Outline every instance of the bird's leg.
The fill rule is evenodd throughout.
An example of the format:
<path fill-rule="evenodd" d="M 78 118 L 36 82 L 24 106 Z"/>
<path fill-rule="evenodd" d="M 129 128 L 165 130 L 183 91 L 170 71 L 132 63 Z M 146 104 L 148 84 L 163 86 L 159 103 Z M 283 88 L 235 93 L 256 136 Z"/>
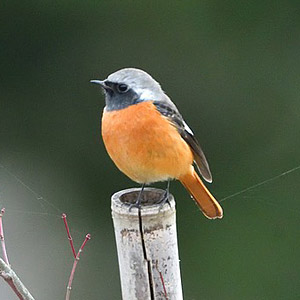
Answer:
<path fill-rule="evenodd" d="M 160 204 L 160 207 L 163 207 L 166 202 L 170 205 L 169 198 L 169 196 L 170 192 L 169 194 L 170 183 L 170 179 L 168 179 L 167 183 L 167 187 L 158 203 Z"/>
<path fill-rule="evenodd" d="M 132 208 L 135 207 L 139 209 L 141 206 L 142 195 L 145 187 L 145 183 L 143 184 L 142 185 L 138 195 L 136 202 L 134 204 L 130 204 L 129 206 L 129 210 L 130 212 Z"/>

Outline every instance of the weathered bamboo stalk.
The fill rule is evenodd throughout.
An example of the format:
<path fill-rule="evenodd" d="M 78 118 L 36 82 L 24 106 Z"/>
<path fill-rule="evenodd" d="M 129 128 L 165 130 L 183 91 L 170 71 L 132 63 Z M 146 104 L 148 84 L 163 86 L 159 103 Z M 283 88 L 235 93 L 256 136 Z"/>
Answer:
<path fill-rule="evenodd" d="M 152 188 L 145 188 L 143 195 L 141 209 L 133 208 L 129 211 L 129 206 L 127 205 L 136 201 L 140 189 L 132 188 L 115 193 L 112 197 L 112 213 L 117 247 L 123 300 L 155 300 L 159 299 L 178 300 L 183 299 L 180 272 L 178 251 L 176 225 L 175 204 L 174 198 L 170 194 L 170 205 L 167 203 L 162 207 L 157 203 L 164 193 L 164 190 Z"/>

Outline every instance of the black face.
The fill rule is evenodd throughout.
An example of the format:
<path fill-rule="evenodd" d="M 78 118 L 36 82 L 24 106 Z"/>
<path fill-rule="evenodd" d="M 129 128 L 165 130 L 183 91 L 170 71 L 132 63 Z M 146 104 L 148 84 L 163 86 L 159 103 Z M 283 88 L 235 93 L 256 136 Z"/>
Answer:
<path fill-rule="evenodd" d="M 106 104 L 106 109 L 107 111 L 118 110 L 125 108 L 131 105 L 139 103 L 138 102 L 138 95 L 124 83 L 116 83 L 108 81 L 105 81 L 105 86 L 106 84 L 107 88 L 105 88 Z"/>

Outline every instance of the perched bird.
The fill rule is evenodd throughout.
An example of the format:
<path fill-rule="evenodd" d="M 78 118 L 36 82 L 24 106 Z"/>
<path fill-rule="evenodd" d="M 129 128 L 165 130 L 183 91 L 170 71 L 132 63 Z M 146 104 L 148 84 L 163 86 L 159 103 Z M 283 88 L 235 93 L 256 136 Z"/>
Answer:
<path fill-rule="evenodd" d="M 211 219 L 222 218 L 223 214 L 222 208 L 205 186 L 194 169 L 193 163 L 197 166 L 200 173 L 207 182 L 212 182 L 212 178 L 208 163 L 202 150 L 192 131 L 185 122 L 175 105 L 161 88 L 160 84 L 147 73 L 141 70 L 133 68 L 125 68 L 111 74 L 104 80 L 91 80 L 92 83 L 99 84 L 104 91 L 106 104 L 102 118 L 102 135 L 105 146 L 109 155 L 119 169 L 134 181 L 143 184 L 142 189 L 147 184 L 159 181 L 168 181 L 169 188 L 169 179 L 177 179 L 183 184 L 202 211 L 205 216 Z M 140 207 L 141 197 L 138 197 L 135 206 Z M 168 188 L 165 197 L 162 202 L 168 200 Z"/>

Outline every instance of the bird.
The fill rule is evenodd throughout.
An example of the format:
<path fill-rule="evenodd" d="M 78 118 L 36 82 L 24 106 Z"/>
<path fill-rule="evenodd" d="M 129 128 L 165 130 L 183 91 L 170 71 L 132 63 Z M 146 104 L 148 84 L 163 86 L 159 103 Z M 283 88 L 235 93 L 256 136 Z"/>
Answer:
<path fill-rule="evenodd" d="M 122 172 L 135 182 L 142 184 L 141 194 L 145 185 L 161 181 L 167 181 L 168 185 L 163 203 L 168 200 L 170 180 L 176 179 L 180 181 L 189 193 L 205 216 L 210 219 L 223 218 L 223 211 L 221 206 L 203 183 L 194 167 L 195 165 L 205 182 L 212 183 L 212 177 L 208 162 L 193 132 L 184 120 L 176 106 L 162 89 L 160 84 L 149 74 L 141 69 L 133 68 L 123 68 L 111 74 L 104 80 L 93 80 L 89 82 L 100 85 L 105 95 L 105 105 L 102 116 L 101 129 L 104 144 L 110 157 L 118 168 Z M 142 197 L 138 197 L 135 206 L 140 207 Z"/>

